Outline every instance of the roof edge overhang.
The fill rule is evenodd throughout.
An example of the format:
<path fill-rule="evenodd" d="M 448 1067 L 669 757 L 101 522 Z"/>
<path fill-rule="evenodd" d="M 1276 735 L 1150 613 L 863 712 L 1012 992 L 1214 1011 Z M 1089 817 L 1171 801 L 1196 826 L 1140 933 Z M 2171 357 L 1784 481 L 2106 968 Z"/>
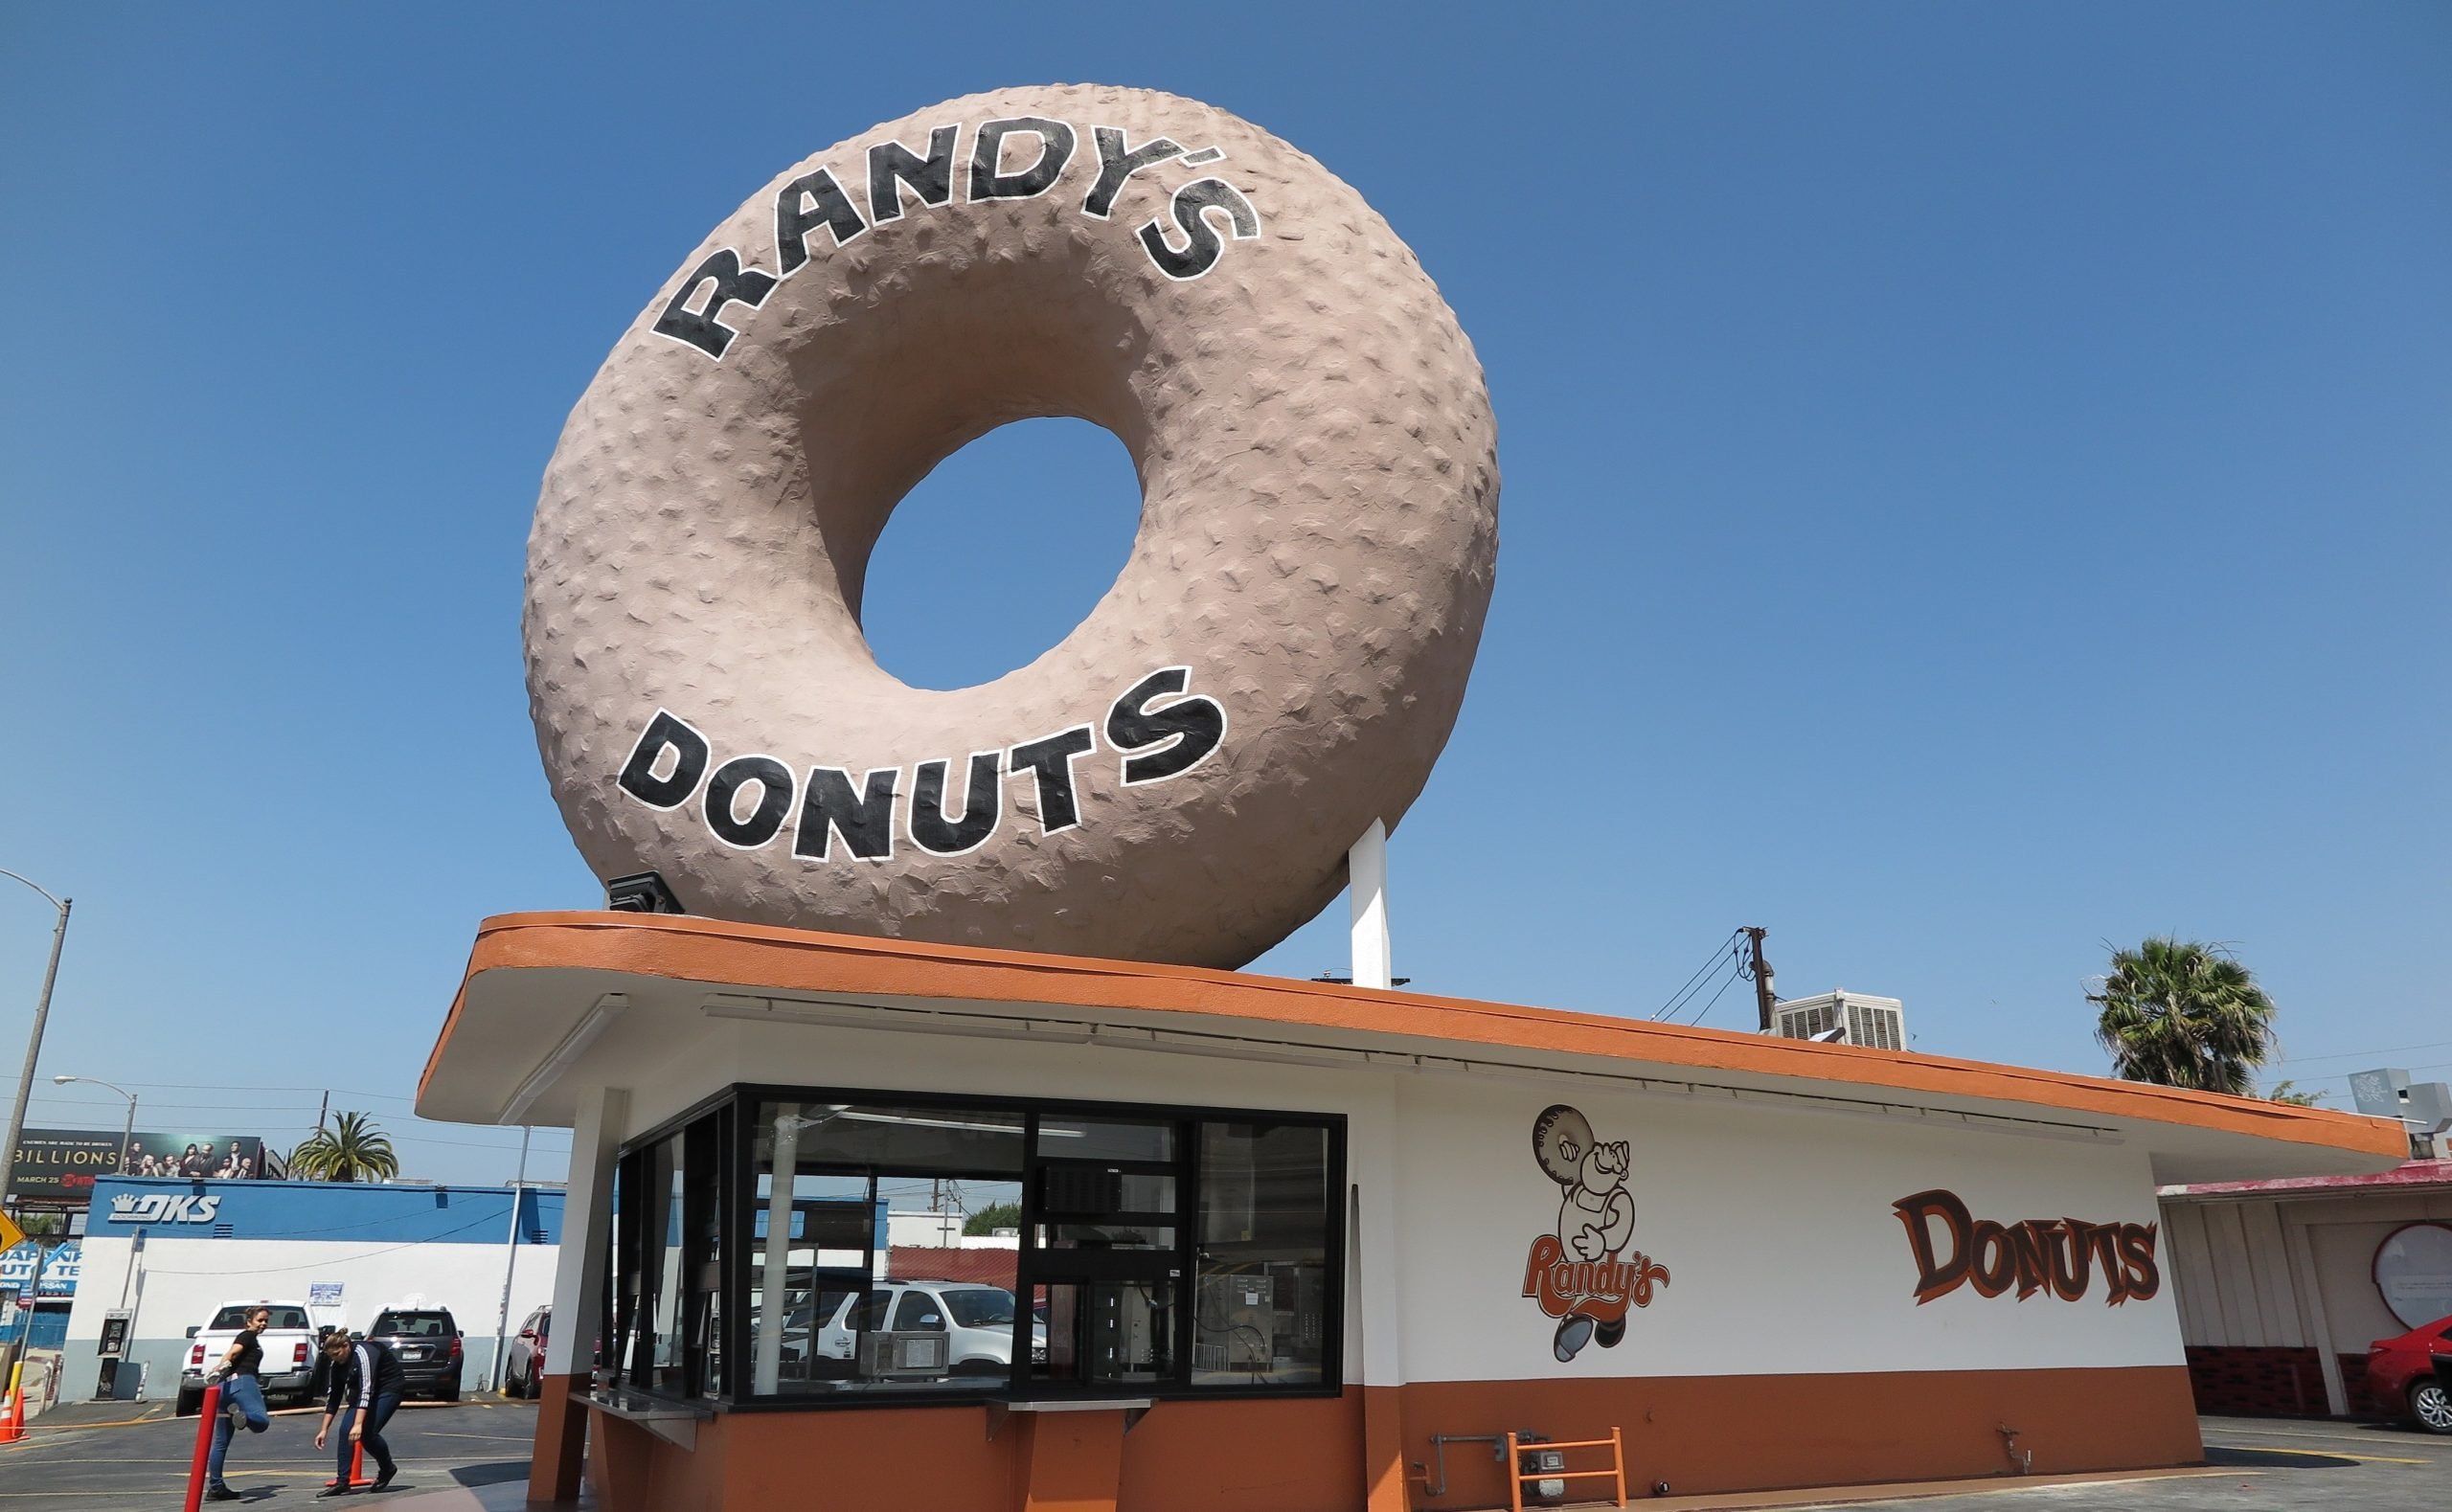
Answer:
<path fill-rule="evenodd" d="M 2357 1115 L 2051 1071 L 1550 1009 L 1200 968 L 955 946 L 735 923 L 691 916 L 559 911 L 498 915 L 481 922 L 462 983 L 420 1081 L 420 1113 L 469 1120 L 438 1095 L 472 997 L 494 974 L 559 971 L 699 984 L 715 994 L 1030 1006 L 1067 1016 L 1099 1011 L 1132 1015 L 1136 1024 L 1194 1023 L 1213 1033 L 1223 1025 L 1237 1041 L 1328 1041 L 1347 1048 L 1373 1043 L 1468 1062 L 1532 1062 L 1530 1069 L 1642 1078 L 1699 1076 L 1820 1086 L 1827 1098 L 1920 1098 L 2046 1111 L 2049 1117 L 2280 1142 L 2342 1172 L 2389 1169 L 2408 1154 L 2398 1126 Z M 573 1030 L 565 1021 L 541 1018 L 529 1064 L 549 1065 Z"/>

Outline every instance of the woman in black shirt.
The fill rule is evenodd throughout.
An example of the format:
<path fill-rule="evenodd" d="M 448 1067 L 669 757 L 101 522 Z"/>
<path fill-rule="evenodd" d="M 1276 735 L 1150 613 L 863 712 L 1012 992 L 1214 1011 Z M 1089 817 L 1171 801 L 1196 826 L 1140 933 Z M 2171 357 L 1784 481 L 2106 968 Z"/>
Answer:
<path fill-rule="evenodd" d="M 260 1337 L 271 1320 L 268 1308 L 252 1308 L 244 1317 L 244 1327 L 232 1343 L 216 1370 L 221 1382 L 222 1403 L 215 1428 L 208 1462 L 208 1501 L 240 1500 L 224 1482 L 223 1470 L 228 1447 L 240 1422 L 252 1433 L 262 1433 L 269 1428 L 269 1417 L 259 1379 L 263 1354 Z"/>

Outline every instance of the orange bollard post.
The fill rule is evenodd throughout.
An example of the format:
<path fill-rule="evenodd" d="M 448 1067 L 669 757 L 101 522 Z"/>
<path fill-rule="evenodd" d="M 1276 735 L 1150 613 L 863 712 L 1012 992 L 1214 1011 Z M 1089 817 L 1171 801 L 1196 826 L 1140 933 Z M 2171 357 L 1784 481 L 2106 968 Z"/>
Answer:
<path fill-rule="evenodd" d="M 198 1434 L 193 1455 L 190 1478 L 186 1493 L 184 1512 L 199 1512 L 205 1488 L 205 1478 L 213 1434 L 220 1414 L 220 1385 L 216 1382 L 207 1386 L 202 1398 Z"/>
<path fill-rule="evenodd" d="M 0 1402 L 0 1443 L 17 1442 L 25 1437 L 25 1415 L 22 1385 L 24 1363 L 20 1359 L 10 1367 L 5 1402 Z"/>

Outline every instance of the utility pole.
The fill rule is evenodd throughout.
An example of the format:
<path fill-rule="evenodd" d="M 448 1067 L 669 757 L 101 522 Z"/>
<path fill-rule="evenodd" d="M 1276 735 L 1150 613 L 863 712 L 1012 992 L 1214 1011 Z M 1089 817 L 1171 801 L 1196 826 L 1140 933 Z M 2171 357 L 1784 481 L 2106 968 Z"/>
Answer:
<path fill-rule="evenodd" d="M 488 1368 L 489 1389 L 499 1393 L 507 1381 L 506 1345 L 510 1305 L 521 1236 L 522 1204 L 532 1128 L 523 1124 L 518 1172 L 511 1187 L 511 1222 L 505 1272 L 492 1361 Z"/>
<path fill-rule="evenodd" d="M 57 915 L 24 1064 L 7 1129 L 5 1144 L 0 1144 L 0 1209 L 5 1209 L 17 1149 L 23 1134 L 24 1119 L 42 1044 L 65 933 L 74 900 L 57 898 L 30 880 L 11 871 L 0 870 L 0 876 L 18 881 L 53 904 Z"/>
<path fill-rule="evenodd" d="M 1767 930 L 1763 927 L 1742 927 L 1748 939 L 1751 958 L 1749 970 L 1755 983 L 1761 1032 L 1769 1033 L 1773 1027 L 1773 1014 L 1776 999 L 1773 982 L 1773 970 L 1763 955 L 1763 942 Z"/>

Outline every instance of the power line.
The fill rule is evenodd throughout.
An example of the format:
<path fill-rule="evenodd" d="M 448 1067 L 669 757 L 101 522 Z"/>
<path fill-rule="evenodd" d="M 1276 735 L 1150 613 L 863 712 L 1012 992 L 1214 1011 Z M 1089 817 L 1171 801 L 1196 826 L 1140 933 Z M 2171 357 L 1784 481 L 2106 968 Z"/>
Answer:
<path fill-rule="evenodd" d="M 123 1079 L 123 1084 L 132 1088 L 150 1088 L 178 1091 L 236 1092 L 260 1092 L 315 1094 L 330 1093 L 334 1095 L 388 1101 L 414 1102 L 415 1096 L 352 1089 L 313 1086 L 241 1085 L 225 1082 L 203 1084 L 152 1082 Z"/>
<path fill-rule="evenodd" d="M 1655 1020 L 1666 1018 L 1683 1004 L 1697 988 L 1697 982 L 1714 970 L 1723 958 L 1723 953 L 1731 947 L 1742 932 L 1733 929 L 1729 936 L 1714 948 L 1704 963 L 1666 1004 L 1651 1016 Z"/>
<path fill-rule="evenodd" d="M 2316 1061 L 2351 1060 L 2411 1051 L 2452 1047 L 2452 1041 L 2444 1041 L 2364 1050 L 2294 1057 L 2264 1063 L 2270 1066 L 2302 1065 Z"/>
<path fill-rule="evenodd" d="M 1719 993 L 1724 992 L 1729 982 L 1742 974 L 1742 959 L 1733 948 L 1720 968 L 1696 987 L 1686 1001 L 1691 1004 L 1705 987 L 1716 986 L 1712 1001 L 1715 1002 Z M 1682 1019 L 1684 1023 L 1691 1024 L 1700 1022 L 1698 1014 L 1691 1018 Z M 1683 1014 L 1683 1005 L 1676 1012 Z M 1672 1017 L 1672 1022 L 1680 1022 Z"/>
<path fill-rule="evenodd" d="M 1744 970 L 1739 970 L 1723 981 L 1719 988 L 1699 1013 L 1690 1022 L 1696 1025 L 1700 1024 L 1719 999 L 1735 982 L 1748 975 Z"/>

